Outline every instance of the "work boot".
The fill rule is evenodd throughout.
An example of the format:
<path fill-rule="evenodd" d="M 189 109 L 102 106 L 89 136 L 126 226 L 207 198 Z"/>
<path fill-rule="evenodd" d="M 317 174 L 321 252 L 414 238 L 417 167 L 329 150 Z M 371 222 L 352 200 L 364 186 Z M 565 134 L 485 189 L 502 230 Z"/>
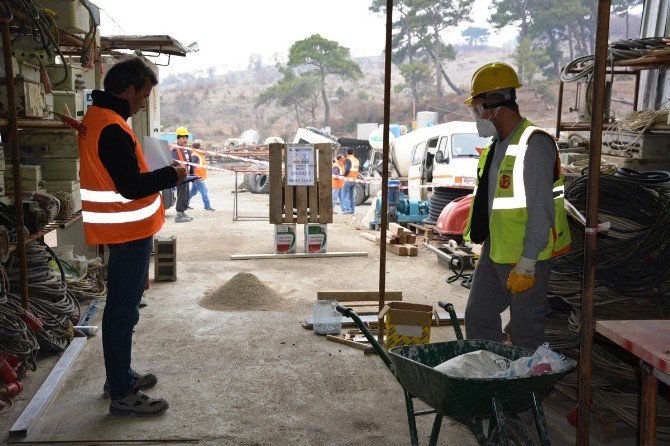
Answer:
<path fill-rule="evenodd" d="M 146 390 L 151 388 L 155 386 L 158 382 L 158 378 L 152 373 L 141 374 L 137 372 L 133 372 L 134 379 L 135 381 L 134 386 L 134 390 Z M 110 387 L 108 381 L 106 380 L 103 386 L 103 393 L 105 397 L 110 397 Z"/>
<path fill-rule="evenodd" d="M 189 222 L 193 220 L 193 218 L 189 216 L 188 216 L 183 212 L 177 212 L 175 219 L 175 223 Z"/>
<path fill-rule="evenodd" d="M 127 416 L 150 417 L 162 415 L 168 409 L 169 405 L 167 401 L 161 398 L 152 398 L 137 389 L 135 392 L 122 399 L 114 400 L 110 403 L 109 412 L 114 415 L 121 416 Z"/>
<path fill-rule="evenodd" d="M 215 211 L 215 209 L 211 207 L 207 207 L 206 209 L 205 207 L 205 210 L 210 211 Z"/>

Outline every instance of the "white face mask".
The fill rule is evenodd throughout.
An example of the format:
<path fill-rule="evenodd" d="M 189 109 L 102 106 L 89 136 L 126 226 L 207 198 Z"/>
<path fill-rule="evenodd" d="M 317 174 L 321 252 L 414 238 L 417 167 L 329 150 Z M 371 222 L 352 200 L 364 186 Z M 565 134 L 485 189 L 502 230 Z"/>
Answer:
<path fill-rule="evenodd" d="M 485 138 L 491 137 L 497 139 L 499 135 L 497 130 L 495 126 L 491 120 L 487 119 L 481 118 L 481 114 L 483 110 L 478 107 L 473 109 L 476 117 L 476 125 L 479 136 Z M 496 116 L 499 109 L 498 107 L 491 118 L 492 120 Z"/>

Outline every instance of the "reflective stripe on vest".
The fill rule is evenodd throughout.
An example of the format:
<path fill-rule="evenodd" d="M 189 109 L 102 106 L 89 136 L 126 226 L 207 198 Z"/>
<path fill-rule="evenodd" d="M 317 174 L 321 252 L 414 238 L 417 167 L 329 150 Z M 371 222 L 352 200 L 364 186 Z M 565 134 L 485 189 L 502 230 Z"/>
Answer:
<path fill-rule="evenodd" d="M 161 207 L 162 199 L 159 194 L 151 205 L 132 211 L 110 212 L 102 212 L 82 211 L 82 220 L 87 223 L 102 224 L 113 224 L 133 222 L 146 219 L 152 216 Z M 127 200 L 126 202 L 133 201 L 131 200 Z M 82 194 L 82 201 L 83 199 L 83 192 Z"/>

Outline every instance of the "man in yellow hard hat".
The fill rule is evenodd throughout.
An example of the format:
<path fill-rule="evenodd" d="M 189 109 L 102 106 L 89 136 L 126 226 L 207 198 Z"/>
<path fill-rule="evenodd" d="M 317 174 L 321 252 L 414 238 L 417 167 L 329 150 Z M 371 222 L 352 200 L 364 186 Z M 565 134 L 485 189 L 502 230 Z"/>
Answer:
<path fill-rule="evenodd" d="M 570 235 L 564 205 L 564 179 L 561 172 L 557 146 L 552 136 L 541 130 L 520 114 L 516 99 L 516 89 L 522 86 L 513 68 L 506 64 L 495 62 L 483 66 L 474 73 L 471 84 L 471 96 L 464 102 L 471 107 L 480 137 L 492 137 L 492 142 L 481 154 L 477 174 L 477 182 L 465 237 L 475 243 L 483 244 L 481 256 L 475 270 L 465 315 L 465 324 L 468 338 L 502 341 L 504 337 L 501 322 L 501 313 L 509 307 L 511 318 L 506 330 L 513 344 L 524 348 L 535 349 L 544 342 L 545 317 L 549 312 L 547 293 L 553 258 L 570 248 Z"/>
<path fill-rule="evenodd" d="M 177 144 L 171 146 L 172 156 L 174 160 L 180 163 L 191 163 L 190 150 L 187 146 L 189 134 L 186 127 L 181 126 L 176 129 Z M 191 222 L 194 219 L 185 213 L 189 206 L 190 195 L 189 197 L 190 188 L 188 182 L 183 182 L 177 186 L 177 194 L 175 223 Z M 186 167 L 189 175 L 193 175 L 193 167 L 186 164 L 179 164 Z"/>

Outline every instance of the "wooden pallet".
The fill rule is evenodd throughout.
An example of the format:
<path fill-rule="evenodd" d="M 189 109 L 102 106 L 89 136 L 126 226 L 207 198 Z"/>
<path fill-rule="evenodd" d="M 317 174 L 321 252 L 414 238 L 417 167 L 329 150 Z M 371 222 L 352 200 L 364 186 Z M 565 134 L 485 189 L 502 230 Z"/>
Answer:
<path fill-rule="evenodd" d="M 327 143 L 314 145 L 315 159 L 313 186 L 294 186 L 286 184 L 287 144 L 274 144 L 269 145 L 269 219 L 271 224 L 294 223 L 302 224 L 313 223 L 332 223 L 333 219 L 332 206 L 332 145 Z"/>
<path fill-rule="evenodd" d="M 413 229 L 416 234 L 422 236 L 427 240 L 432 240 L 436 234 L 434 233 L 435 227 L 434 225 L 424 225 L 413 223 L 408 223 L 408 226 Z"/>

